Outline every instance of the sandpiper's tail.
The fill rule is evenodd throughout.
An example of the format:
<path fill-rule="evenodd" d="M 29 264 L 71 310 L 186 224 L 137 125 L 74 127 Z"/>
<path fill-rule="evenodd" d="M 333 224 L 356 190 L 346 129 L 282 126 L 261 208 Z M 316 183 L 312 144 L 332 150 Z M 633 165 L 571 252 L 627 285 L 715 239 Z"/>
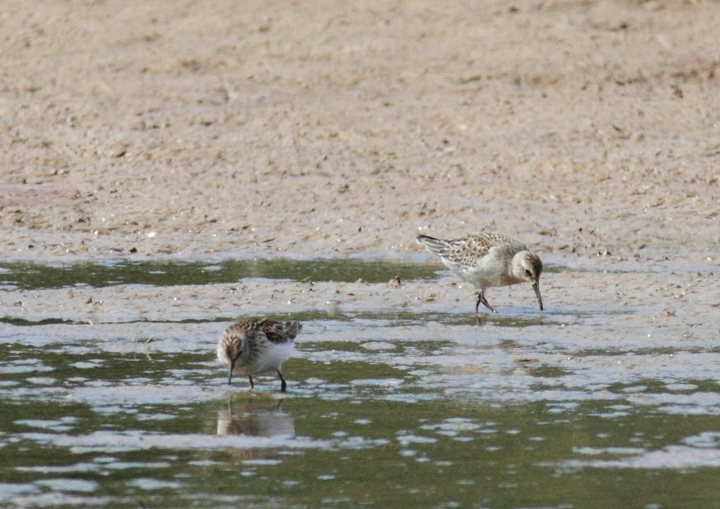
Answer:
<path fill-rule="evenodd" d="M 441 252 L 449 247 L 449 242 L 445 240 L 433 238 L 433 237 L 421 235 L 416 236 L 417 242 L 425 246 L 427 250 L 434 254 L 439 255 Z"/>

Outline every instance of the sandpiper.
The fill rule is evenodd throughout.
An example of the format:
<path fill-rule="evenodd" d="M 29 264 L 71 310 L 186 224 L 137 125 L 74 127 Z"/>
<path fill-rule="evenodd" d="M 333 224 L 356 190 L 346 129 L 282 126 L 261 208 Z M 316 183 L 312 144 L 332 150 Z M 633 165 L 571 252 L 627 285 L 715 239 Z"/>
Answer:
<path fill-rule="evenodd" d="M 464 237 L 450 240 L 443 240 L 423 235 L 417 235 L 417 241 L 425 246 L 430 252 L 439 256 L 445 265 L 461 278 L 473 284 L 478 290 L 475 312 L 477 316 L 480 302 L 493 312 L 498 313 L 486 300 L 485 291 L 488 287 L 507 286 L 525 282 L 531 283 L 537 297 L 541 312 L 544 309 L 539 287 L 539 281 L 543 268 L 541 260 L 536 254 L 529 251 L 526 245 L 517 239 L 501 233 L 486 231 L 481 231 Z"/>
<path fill-rule="evenodd" d="M 233 372 L 249 376 L 250 389 L 254 389 L 253 374 L 259 374 L 276 371 L 281 380 L 281 391 L 285 393 L 287 385 L 281 371 L 282 364 L 292 353 L 294 339 L 301 330 L 302 325 L 296 321 L 279 322 L 266 319 L 246 319 L 229 327 L 219 339 L 217 347 L 217 357 L 219 362 L 229 367 L 228 384 L 231 384 Z"/>

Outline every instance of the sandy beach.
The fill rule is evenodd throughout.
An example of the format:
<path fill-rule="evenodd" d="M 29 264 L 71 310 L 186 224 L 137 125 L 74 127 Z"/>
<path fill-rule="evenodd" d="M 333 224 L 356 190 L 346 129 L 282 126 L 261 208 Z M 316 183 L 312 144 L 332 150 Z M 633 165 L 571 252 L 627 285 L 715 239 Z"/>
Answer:
<path fill-rule="evenodd" d="M 310 257 L 374 256 L 407 258 L 423 253 L 413 238 L 419 232 L 449 238 L 487 227 L 513 234 L 562 264 L 607 255 L 619 260 L 669 260 L 717 265 L 720 170 L 720 96 L 718 84 L 720 8 L 713 2 L 443 2 L 299 2 L 218 0 L 199 3 L 151 2 L 7 2 L 0 19 L 3 38 L 0 104 L 0 221 L 0 257 L 19 260 L 174 256 L 182 258 L 269 256 Z"/>

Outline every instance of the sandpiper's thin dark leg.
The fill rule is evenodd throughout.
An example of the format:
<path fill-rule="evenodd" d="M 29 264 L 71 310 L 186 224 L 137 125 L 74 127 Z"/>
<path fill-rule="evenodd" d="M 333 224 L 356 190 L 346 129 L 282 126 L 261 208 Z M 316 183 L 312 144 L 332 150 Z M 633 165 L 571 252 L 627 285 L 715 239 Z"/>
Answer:
<path fill-rule="evenodd" d="M 281 372 L 278 370 L 277 369 L 277 373 L 281 380 L 281 392 L 286 392 L 287 385 L 286 382 L 283 377 Z"/>
<path fill-rule="evenodd" d="M 479 306 L 482 300 L 481 293 L 478 293 L 477 296 L 476 304 L 475 309 L 475 314 L 478 315 L 479 311 Z"/>
<path fill-rule="evenodd" d="M 251 375 L 249 375 L 250 389 L 254 389 L 254 383 Z"/>
<path fill-rule="evenodd" d="M 489 303 L 486 299 L 484 295 L 484 292 L 480 292 L 482 293 L 479 293 L 479 302 L 482 302 L 484 306 L 485 306 L 493 312 L 498 313 Z"/>

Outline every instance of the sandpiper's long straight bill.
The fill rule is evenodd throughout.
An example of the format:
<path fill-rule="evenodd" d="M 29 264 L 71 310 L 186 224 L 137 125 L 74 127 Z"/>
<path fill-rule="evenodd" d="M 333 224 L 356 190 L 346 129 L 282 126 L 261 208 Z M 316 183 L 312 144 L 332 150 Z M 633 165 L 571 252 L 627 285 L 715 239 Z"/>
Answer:
<path fill-rule="evenodd" d="M 539 280 L 534 282 L 532 286 L 534 290 L 537 297 L 540 309 L 542 312 L 544 309 L 540 292 L 539 285 Z"/>

